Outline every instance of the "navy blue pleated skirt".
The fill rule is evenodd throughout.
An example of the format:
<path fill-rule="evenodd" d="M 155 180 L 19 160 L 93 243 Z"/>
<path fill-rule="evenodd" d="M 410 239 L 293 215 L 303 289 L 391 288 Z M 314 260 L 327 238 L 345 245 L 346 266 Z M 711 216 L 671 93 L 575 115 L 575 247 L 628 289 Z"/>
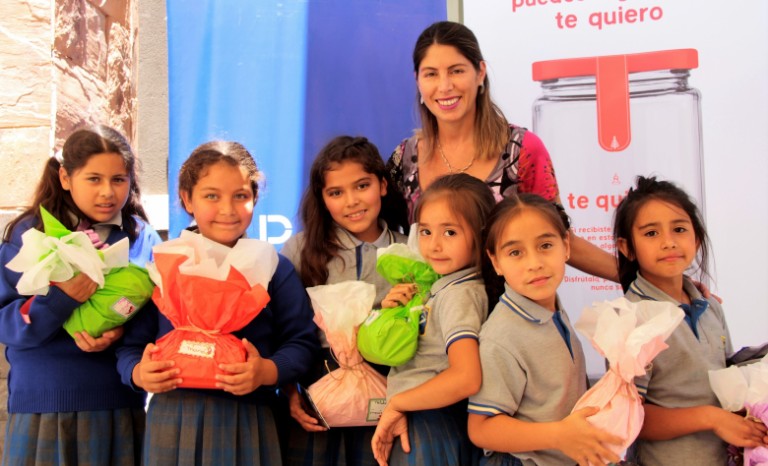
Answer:
<path fill-rule="evenodd" d="M 278 436 L 273 410 L 268 406 L 241 402 L 237 400 L 184 390 L 175 390 L 170 392 L 153 395 L 149 404 L 143 458 L 145 466 L 158 465 L 276 466 L 282 465 Z"/>
<path fill-rule="evenodd" d="M 389 462 L 389 466 L 476 466 L 483 452 L 473 445 L 469 439 L 467 431 L 467 403 L 464 401 L 445 408 L 412 412 L 408 413 L 408 432 L 411 449 L 409 455 L 403 452 L 399 439 L 395 440 Z"/>
<path fill-rule="evenodd" d="M 33 466 L 101 465 L 136 466 L 140 464 L 140 456 L 144 431 L 145 414 L 143 409 L 127 409 L 54 413 L 12 413 L 9 417 L 6 430 L 2 462 L 3 466 Z"/>
<path fill-rule="evenodd" d="M 331 428 L 330 431 L 314 433 L 307 432 L 293 421 L 289 436 L 284 461 L 285 466 L 374 466 L 378 464 L 374 458 L 371 443 L 375 426 Z"/>
<path fill-rule="evenodd" d="M 492 455 L 481 458 L 479 465 L 482 466 L 523 466 L 522 461 L 510 454 L 504 453 L 493 453 Z"/>

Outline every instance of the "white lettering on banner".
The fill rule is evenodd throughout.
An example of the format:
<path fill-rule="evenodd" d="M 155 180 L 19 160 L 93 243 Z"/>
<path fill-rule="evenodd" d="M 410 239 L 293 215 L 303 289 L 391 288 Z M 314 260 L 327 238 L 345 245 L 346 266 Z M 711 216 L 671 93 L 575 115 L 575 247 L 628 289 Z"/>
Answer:
<path fill-rule="evenodd" d="M 288 240 L 292 234 L 293 231 L 291 222 L 288 218 L 282 215 L 271 214 L 269 215 L 259 215 L 259 238 L 272 244 L 281 244 Z M 273 224 L 277 223 L 283 227 L 283 232 L 278 236 L 268 236 L 268 224 Z"/>

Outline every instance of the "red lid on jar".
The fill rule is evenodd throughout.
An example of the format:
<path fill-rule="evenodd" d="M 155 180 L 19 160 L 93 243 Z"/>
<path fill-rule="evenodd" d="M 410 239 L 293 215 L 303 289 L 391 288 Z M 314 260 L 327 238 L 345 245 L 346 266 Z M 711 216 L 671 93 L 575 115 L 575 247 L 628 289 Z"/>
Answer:
<path fill-rule="evenodd" d="M 599 59 L 616 59 L 621 58 L 625 62 L 628 73 L 676 69 L 694 69 L 698 67 L 698 53 L 696 49 L 675 49 L 660 51 L 619 55 L 573 58 L 533 62 L 532 67 L 533 81 L 543 81 L 567 77 L 590 76 L 597 76 L 597 64 Z"/>
<path fill-rule="evenodd" d="M 629 74 L 640 72 L 666 70 L 686 70 L 698 67 L 698 54 L 696 49 L 676 49 L 643 53 L 576 58 L 535 62 L 532 65 L 533 80 L 544 81 L 570 77 L 595 76 L 595 91 L 597 110 L 598 142 L 604 150 L 614 152 L 622 151 L 631 143 Z"/>

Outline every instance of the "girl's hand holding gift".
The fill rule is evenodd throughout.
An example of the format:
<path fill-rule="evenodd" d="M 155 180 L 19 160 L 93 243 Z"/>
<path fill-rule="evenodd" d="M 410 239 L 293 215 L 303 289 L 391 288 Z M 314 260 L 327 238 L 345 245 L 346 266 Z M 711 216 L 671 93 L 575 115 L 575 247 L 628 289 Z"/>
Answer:
<path fill-rule="evenodd" d="M 327 430 L 324 426 L 320 425 L 318 420 L 314 417 L 307 413 L 302 404 L 301 398 L 294 384 L 287 387 L 286 391 L 288 395 L 290 413 L 293 419 L 307 432 L 322 432 Z"/>
<path fill-rule="evenodd" d="M 722 408 L 712 407 L 707 420 L 716 435 L 733 446 L 744 447 L 744 464 L 751 466 L 768 465 L 768 414 L 768 355 L 759 361 L 740 366 L 731 366 L 724 369 L 709 371 L 710 384 L 719 401 Z M 742 414 L 746 411 L 746 417 Z"/>
<path fill-rule="evenodd" d="M 573 412 L 559 423 L 562 428 L 561 434 L 554 437 L 560 439 L 558 449 L 582 466 L 600 465 L 619 461 L 619 456 L 606 446 L 610 444 L 618 446 L 624 443 L 622 439 L 592 425 L 587 419 L 600 411 L 595 407 L 586 407 Z"/>
<path fill-rule="evenodd" d="M 132 374 L 132 378 L 135 385 L 150 393 L 161 393 L 176 389 L 178 385 L 182 383 L 182 379 L 178 377 L 181 370 L 175 367 L 175 361 L 169 360 L 153 361 L 150 356 L 160 350 L 155 344 L 150 343 L 146 347 L 143 353 L 141 361 L 134 367 Z"/>
<path fill-rule="evenodd" d="M 65 294 L 79 303 L 83 303 L 89 299 L 97 290 L 97 283 L 95 282 L 84 273 L 80 273 L 67 280 L 59 282 L 53 282 L 52 284 L 62 290 Z"/>
<path fill-rule="evenodd" d="M 410 283 L 400 283 L 393 286 L 381 302 L 382 308 L 391 308 L 399 306 L 405 306 L 415 295 L 418 290 L 417 285 Z"/>
<path fill-rule="evenodd" d="M 710 421 L 712 425 L 712 429 L 717 436 L 728 443 L 738 447 L 755 448 L 768 446 L 768 440 L 766 427 L 762 422 L 733 413 L 717 407 L 712 407 L 710 417 Z"/>
<path fill-rule="evenodd" d="M 96 338 L 92 337 L 87 331 L 76 332 L 73 337 L 78 348 L 85 352 L 99 352 L 104 350 L 111 346 L 116 341 L 121 338 L 124 332 L 123 326 L 120 326 L 104 332 L 100 337 Z"/>
<path fill-rule="evenodd" d="M 274 385 L 277 381 L 277 368 L 273 361 L 261 357 L 257 349 L 247 339 L 243 338 L 242 341 L 246 351 L 246 361 L 243 363 L 221 364 L 218 367 L 228 375 L 217 374 L 215 377 L 217 381 L 216 387 L 235 395 L 244 395 L 252 392 L 262 385 Z"/>

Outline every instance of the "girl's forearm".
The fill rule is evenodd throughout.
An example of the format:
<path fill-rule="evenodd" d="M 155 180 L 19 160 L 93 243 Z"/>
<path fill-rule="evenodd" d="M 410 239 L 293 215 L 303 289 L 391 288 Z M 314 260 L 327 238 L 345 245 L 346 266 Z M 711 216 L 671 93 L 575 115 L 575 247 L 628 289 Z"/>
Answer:
<path fill-rule="evenodd" d="M 715 407 L 707 405 L 685 408 L 666 408 L 646 403 L 644 407 L 645 411 L 645 417 L 639 438 L 646 440 L 669 440 L 693 433 L 713 429 L 713 416 Z"/>
<path fill-rule="evenodd" d="M 452 405 L 473 395 L 479 390 L 482 378 L 479 360 L 477 365 L 464 368 L 450 367 L 426 382 L 418 386 L 394 396 L 390 401 L 392 408 L 402 412 L 436 409 Z"/>
<path fill-rule="evenodd" d="M 451 405 L 469 397 L 479 391 L 482 380 L 482 373 L 480 363 L 478 342 L 474 339 L 465 338 L 454 342 L 448 349 L 448 357 L 449 365 L 447 369 L 419 386 L 398 394 L 391 399 L 389 403 L 393 409 L 403 412 L 442 408 Z"/>
<path fill-rule="evenodd" d="M 571 229 L 570 234 L 571 256 L 567 263 L 572 266 L 586 273 L 616 282 L 618 282 L 618 269 L 617 262 L 615 257 L 583 238 L 575 235 Z"/>
<path fill-rule="evenodd" d="M 522 421 L 503 414 L 492 416 L 469 414 L 468 431 L 471 441 L 478 447 L 499 452 L 512 453 L 553 449 L 557 448 L 556 442 L 560 435 L 560 422 L 548 422 L 534 423 Z"/>

